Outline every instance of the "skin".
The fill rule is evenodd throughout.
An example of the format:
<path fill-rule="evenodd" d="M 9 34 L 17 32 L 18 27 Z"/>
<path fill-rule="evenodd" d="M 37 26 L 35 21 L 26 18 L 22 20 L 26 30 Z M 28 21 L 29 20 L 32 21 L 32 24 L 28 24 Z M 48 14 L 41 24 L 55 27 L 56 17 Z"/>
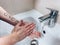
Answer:
<path fill-rule="evenodd" d="M 18 23 L 20 22 L 10 15 L 8 12 L 6 12 L 2 7 L 0 7 L 0 20 L 6 21 L 7 23 L 9 23 L 14 26 Z M 29 36 L 31 38 L 31 37 L 34 38 L 34 37 L 40 37 L 41 36 L 41 33 L 36 31 L 33 31 L 33 33 Z M 21 21 L 24 24 L 23 21 Z M 35 34 L 35 33 L 37 33 Z M 35 36 L 34 35 L 35 35 Z"/>
<path fill-rule="evenodd" d="M 13 17 L 1 7 L 0 8 L 0 20 L 2 20 L 6 22 L 11 24 L 11 25 L 15 26 L 19 21 L 17 20 Z"/>
<path fill-rule="evenodd" d="M 13 45 L 17 42 L 18 42 L 22 40 L 28 36 L 32 33 L 34 28 L 35 28 L 35 24 L 33 23 L 25 24 L 24 26 L 20 26 L 21 23 L 18 23 L 14 28 L 11 34 L 0 38 L 0 45 Z"/>
<path fill-rule="evenodd" d="M 2 7 L 0 7 L 0 20 L 6 21 L 7 23 L 9 23 L 14 26 L 14 28 L 12 32 L 10 35 L 6 35 L 6 36 L 0 37 L 0 45 L 14 45 L 16 43 L 22 40 L 28 36 L 29 36 L 29 37 L 34 38 L 35 37 L 41 36 L 40 33 L 38 33 L 37 31 L 33 31 L 34 28 L 35 28 L 35 24 L 34 23 L 27 23 L 22 21 L 22 20 L 20 22 L 14 18 L 14 17 L 10 16 L 10 14 L 6 12 Z M 35 33 L 36 33 L 36 34 Z M 38 34 L 37 33 L 38 33 Z M 35 35 L 34 35 L 35 34 Z M 32 36 L 32 37 L 31 36 Z"/>

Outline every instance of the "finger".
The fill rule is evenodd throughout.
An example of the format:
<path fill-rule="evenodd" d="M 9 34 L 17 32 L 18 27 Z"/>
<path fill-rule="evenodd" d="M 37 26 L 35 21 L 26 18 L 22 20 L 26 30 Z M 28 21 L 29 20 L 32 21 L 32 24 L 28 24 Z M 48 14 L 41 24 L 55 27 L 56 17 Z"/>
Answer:
<path fill-rule="evenodd" d="M 32 25 L 36 25 L 33 23 L 28 23 L 30 24 L 26 24 L 25 27 L 26 28 L 31 26 Z"/>
<path fill-rule="evenodd" d="M 34 25 L 31 29 L 30 27 L 29 34 L 27 35 L 31 35 L 32 34 L 35 27 Z"/>
<path fill-rule="evenodd" d="M 25 24 L 25 23 L 22 19 L 21 22 L 20 26 L 26 25 Z"/>
<path fill-rule="evenodd" d="M 33 31 L 34 30 L 30 30 L 29 32 L 29 30 L 25 32 L 25 37 L 31 35 L 31 34 Z"/>
<path fill-rule="evenodd" d="M 29 23 L 22 20 L 21 21 L 20 27 L 21 26 L 25 26 L 26 24 L 30 24 Z"/>
<path fill-rule="evenodd" d="M 25 32 L 27 35 L 29 35 L 34 31 L 32 30 L 36 27 L 32 25 L 31 26 L 30 30 L 28 27 Z"/>
<path fill-rule="evenodd" d="M 16 26 L 22 25 L 21 24 L 20 20 L 19 23 L 18 22 Z"/>
<path fill-rule="evenodd" d="M 29 31 L 29 32 L 27 36 L 31 35 L 33 32 L 33 30 Z"/>
<path fill-rule="evenodd" d="M 25 36 L 26 36 L 30 34 L 29 32 L 34 30 L 31 30 L 36 26 L 32 25 L 34 26 L 31 25 L 31 29 L 25 28 L 25 30 L 23 29 L 25 31 L 21 32 L 25 34 Z"/>
<path fill-rule="evenodd" d="M 32 28 L 36 26 L 32 23 L 31 25 L 30 23 L 30 25 L 26 27 L 26 30 L 34 29 Z"/>
<path fill-rule="evenodd" d="M 31 39 L 36 38 L 37 38 L 41 37 L 41 33 L 37 31 L 32 31 L 34 32 L 30 35 L 29 36 Z"/>

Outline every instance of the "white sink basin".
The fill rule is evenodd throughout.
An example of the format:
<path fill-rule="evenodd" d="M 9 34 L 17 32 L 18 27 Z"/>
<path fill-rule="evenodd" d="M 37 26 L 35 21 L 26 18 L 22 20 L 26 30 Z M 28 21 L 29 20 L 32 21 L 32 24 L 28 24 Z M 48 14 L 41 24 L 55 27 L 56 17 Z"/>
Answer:
<path fill-rule="evenodd" d="M 40 38 L 39 43 L 39 45 L 60 45 L 60 25 L 59 24 L 55 24 L 57 25 L 53 28 L 49 28 L 48 26 L 45 26 L 44 31 L 45 29 L 46 34 L 44 34 L 44 37 Z"/>
<path fill-rule="evenodd" d="M 59 24 L 55 24 L 57 25 L 53 28 L 49 28 L 48 26 L 45 26 L 44 31 L 45 29 L 46 34 L 42 34 L 45 36 L 43 36 L 39 39 L 37 39 L 39 44 L 40 45 L 60 45 L 60 25 Z M 36 27 L 37 26 L 39 27 L 35 29 L 38 29 L 38 31 L 41 31 L 41 25 L 38 19 L 38 17 L 42 16 L 43 15 L 38 12 L 34 10 L 33 10 L 25 13 L 15 15 L 14 17 L 18 20 L 24 19 L 28 21 L 27 19 L 30 19 L 28 20 L 32 21 L 36 23 Z M 0 20 L 0 36 L 4 36 L 10 34 L 13 28 L 13 26 L 8 24 L 9 23 L 4 22 Z M 21 41 L 14 45 L 30 45 L 31 39 L 28 37 L 26 38 L 25 39 Z"/>

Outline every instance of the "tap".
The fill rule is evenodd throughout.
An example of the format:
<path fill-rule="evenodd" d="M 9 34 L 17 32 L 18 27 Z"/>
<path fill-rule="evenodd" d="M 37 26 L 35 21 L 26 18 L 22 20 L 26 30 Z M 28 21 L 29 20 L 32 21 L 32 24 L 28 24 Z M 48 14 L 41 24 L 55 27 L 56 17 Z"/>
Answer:
<path fill-rule="evenodd" d="M 54 26 L 57 21 L 58 13 L 59 11 L 55 9 L 48 8 L 46 9 L 50 9 L 48 10 L 52 11 L 48 14 L 38 18 L 40 22 L 40 23 L 46 21 L 47 21 L 47 25 L 50 27 L 54 27 Z"/>

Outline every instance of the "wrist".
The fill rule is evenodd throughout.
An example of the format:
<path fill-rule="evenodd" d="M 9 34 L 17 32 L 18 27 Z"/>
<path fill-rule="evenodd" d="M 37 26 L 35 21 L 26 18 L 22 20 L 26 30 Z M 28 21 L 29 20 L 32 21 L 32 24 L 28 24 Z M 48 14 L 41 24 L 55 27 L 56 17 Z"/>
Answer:
<path fill-rule="evenodd" d="M 13 34 L 6 36 L 0 38 L 1 41 L 0 41 L 2 45 L 14 45 L 17 41 L 16 36 L 15 38 Z"/>
<path fill-rule="evenodd" d="M 16 33 L 14 33 L 10 35 L 10 38 L 12 41 L 14 43 L 18 42 L 18 37 Z"/>

